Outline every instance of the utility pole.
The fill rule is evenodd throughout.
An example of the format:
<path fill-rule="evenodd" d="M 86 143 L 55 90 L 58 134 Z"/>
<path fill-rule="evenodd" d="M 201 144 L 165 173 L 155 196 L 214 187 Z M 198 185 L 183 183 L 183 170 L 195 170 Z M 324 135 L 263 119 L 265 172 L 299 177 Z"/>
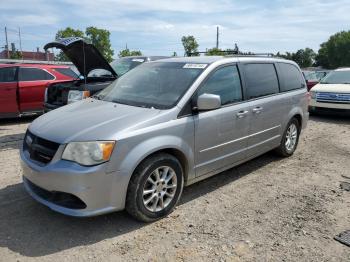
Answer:
<path fill-rule="evenodd" d="M 5 34 L 6 44 L 7 58 L 8 60 L 10 58 L 9 47 L 7 33 L 7 29 L 5 25 Z"/>
<path fill-rule="evenodd" d="M 19 41 L 20 49 L 22 57 L 23 57 L 22 45 L 21 40 L 21 35 L 20 26 L 19 28 L 19 32 L 18 30 L 19 34 Z"/>
<path fill-rule="evenodd" d="M 218 50 L 219 46 L 219 26 L 217 26 L 216 42 L 216 47 Z"/>

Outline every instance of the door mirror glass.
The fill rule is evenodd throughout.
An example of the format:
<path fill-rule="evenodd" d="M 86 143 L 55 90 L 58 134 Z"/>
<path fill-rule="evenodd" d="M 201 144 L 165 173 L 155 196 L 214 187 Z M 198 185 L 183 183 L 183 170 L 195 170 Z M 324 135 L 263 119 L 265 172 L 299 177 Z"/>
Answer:
<path fill-rule="evenodd" d="M 205 94 L 207 93 L 200 95 L 197 99 L 197 108 L 199 111 L 210 110 L 216 109 L 221 107 L 221 99 L 219 95 L 209 94 Z"/>

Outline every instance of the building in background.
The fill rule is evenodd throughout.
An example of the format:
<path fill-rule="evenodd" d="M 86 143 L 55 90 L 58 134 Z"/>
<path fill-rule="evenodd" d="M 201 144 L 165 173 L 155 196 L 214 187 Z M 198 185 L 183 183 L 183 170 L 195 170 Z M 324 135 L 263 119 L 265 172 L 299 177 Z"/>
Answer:
<path fill-rule="evenodd" d="M 13 43 L 11 45 L 11 50 L 7 50 L 6 46 L 5 45 L 5 49 L 0 52 L 0 59 L 9 59 L 11 58 L 13 53 L 16 52 L 20 52 L 22 57 L 21 60 L 43 61 L 54 61 L 54 54 L 50 52 L 43 52 L 38 49 L 40 48 L 37 48 L 37 51 L 23 51 L 21 52 L 17 50 L 16 49 Z"/>

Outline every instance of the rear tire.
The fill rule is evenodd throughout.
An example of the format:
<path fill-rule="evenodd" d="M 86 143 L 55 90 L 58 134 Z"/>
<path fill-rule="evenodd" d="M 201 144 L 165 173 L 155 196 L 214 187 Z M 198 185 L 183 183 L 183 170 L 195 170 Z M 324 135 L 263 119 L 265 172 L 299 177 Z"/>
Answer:
<path fill-rule="evenodd" d="M 183 170 L 181 165 L 177 158 L 169 154 L 164 153 L 160 153 L 149 157 L 142 162 L 136 169 L 130 180 L 127 193 L 126 204 L 126 209 L 129 214 L 138 220 L 144 222 L 152 222 L 168 215 L 173 211 L 181 195 L 183 187 Z"/>
<path fill-rule="evenodd" d="M 292 118 L 288 124 L 283 136 L 280 146 L 275 150 L 277 154 L 283 157 L 288 157 L 292 155 L 295 151 L 297 147 L 299 139 L 300 131 L 300 126 L 299 122 L 296 118 Z"/>

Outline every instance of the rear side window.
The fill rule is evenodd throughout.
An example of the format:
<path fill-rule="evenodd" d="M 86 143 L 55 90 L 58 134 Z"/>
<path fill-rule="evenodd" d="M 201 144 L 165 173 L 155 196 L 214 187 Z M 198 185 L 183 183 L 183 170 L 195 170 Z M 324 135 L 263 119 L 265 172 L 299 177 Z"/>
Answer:
<path fill-rule="evenodd" d="M 0 68 L 0 82 L 15 82 L 16 80 L 16 67 L 7 67 L 3 68 Z"/>
<path fill-rule="evenodd" d="M 54 68 L 54 70 L 64 75 L 75 79 L 79 77 L 78 76 L 72 69 L 68 68 Z"/>
<path fill-rule="evenodd" d="M 19 81 L 29 81 L 48 80 L 53 80 L 54 78 L 53 76 L 44 70 L 37 68 L 20 68 L 19 73 Z"/>
<path fill-rule="evenodd" d="M 279 63 L 279 74 L 281 78 L 281 89 L 282 92 L 287 91 L 289 91 L 302 88 L 304 87 L 304 80 L 301 73 L 300 72 L 297 67 L 291 64 L 283 63 Z"/>
<path fill-rule="evenodd" d="M 279 93 L 279 85 L 277 76 L 275 68 L 273 64 L 245 64 L 244 67 L 245 71 L 245 75 L 247 90 L 247 99 L 251 99 L 260 97 L 274 94 Z"/>
<path fill-rule="evenodd" d="M 197 95 L 201 95 L 205 93 L 219 95 L 221 99 L 221 105 L 225 105 L 243 100 L 242 99 L 241 83 L 238 70 L 236 66 L 226 66 L 228 67 L 221 68 L 214 72 L 204 84 L 200 89 Z"/>

